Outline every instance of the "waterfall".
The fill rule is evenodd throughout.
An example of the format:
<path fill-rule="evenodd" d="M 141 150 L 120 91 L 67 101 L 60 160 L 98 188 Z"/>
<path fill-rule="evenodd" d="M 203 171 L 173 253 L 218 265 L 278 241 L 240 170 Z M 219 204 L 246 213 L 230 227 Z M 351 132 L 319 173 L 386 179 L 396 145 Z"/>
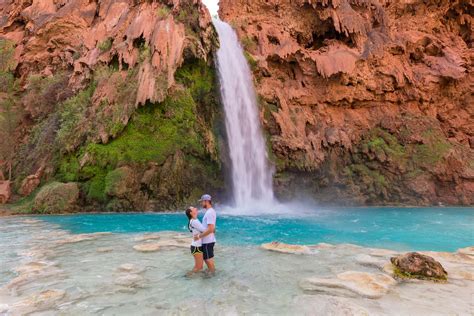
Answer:
<path fill-rule="evenodd" d="M 220 43 L 220 48 L 217 53 L 217 60 L 222 100 L 224 106 L 226 131 L 228 139 L 234 200 L 237 208 L 244 209 L 269 206 L 274 202 L 272 183 L 273 169 L 269 164 L 265 143 L 260 124 L 256 95 L 254 89 L 250 69 L 236 34 L 229 24 L 214 18 L 214 24 L 218 32 Z"/>

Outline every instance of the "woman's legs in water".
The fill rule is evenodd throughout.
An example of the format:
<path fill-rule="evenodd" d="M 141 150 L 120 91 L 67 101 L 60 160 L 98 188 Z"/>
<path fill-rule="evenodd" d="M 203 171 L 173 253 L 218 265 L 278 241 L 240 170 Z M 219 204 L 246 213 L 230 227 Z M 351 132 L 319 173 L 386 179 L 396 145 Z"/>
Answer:
<path fill-rule="evenodd" d="M 201 253 L 197 253 L 193 255 L 195 262 L 194 268 L 193 268 L 192 272 L 198 272 L 202 271 L 203 267 L 203 262 L 204 262 L 203 258 L 203 254 Z"/>

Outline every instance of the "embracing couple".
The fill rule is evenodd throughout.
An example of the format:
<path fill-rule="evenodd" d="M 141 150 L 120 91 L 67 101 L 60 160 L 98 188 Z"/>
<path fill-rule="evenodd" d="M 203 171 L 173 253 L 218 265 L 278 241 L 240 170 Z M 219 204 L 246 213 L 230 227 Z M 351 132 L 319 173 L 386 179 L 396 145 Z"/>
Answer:
<path fill-rule="evenodd" d="M 193 270 L 188 273 L 188 276 L 202 271 L 204 261 L 208 267 L 207 274 L 211 276 L 215 273 L 214 254 L 214 246 L 216 241 L 215 237 L 216 219 L 216 213 L 212 206 L 212 199 L 210 195 L 204 194 L 199 201 L 205 212 L 202 223 L 198 220 L 198 209 L 194 207 L 189 207 L 186 211 L 186 215 L 188 218 L 188 228 L 193 236 L 193 240 L 191 244 L 191 254 L 193 255 L 195 263 Z"/>

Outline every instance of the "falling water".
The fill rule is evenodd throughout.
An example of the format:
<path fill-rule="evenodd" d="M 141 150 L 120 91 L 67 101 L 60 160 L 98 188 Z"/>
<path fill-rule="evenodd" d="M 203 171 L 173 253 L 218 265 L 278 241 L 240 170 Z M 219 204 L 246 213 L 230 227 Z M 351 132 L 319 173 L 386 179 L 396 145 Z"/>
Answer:
<path fill-rule="evenodd" d="M 234 199 L 237 207 L 243 209 L 266 206 L 270 205 L 274 200 L 272 185 L 273 170 L 268 163 L 267 151 L 260 124 L 256 97 L 250 69 L 236 34 L 229 24 L 215 19 L 214 24 L 219 35 L 220 43 L 220 48 L 217 53 L 217 59 L 222 99 L 224 104 L 226 128 L 229 144 Z"/>

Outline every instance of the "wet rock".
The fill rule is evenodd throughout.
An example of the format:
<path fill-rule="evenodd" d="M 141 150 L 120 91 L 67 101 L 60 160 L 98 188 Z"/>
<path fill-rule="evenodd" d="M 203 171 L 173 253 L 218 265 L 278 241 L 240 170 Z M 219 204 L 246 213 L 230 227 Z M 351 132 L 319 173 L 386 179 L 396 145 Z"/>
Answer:
<path fill-rule="evenodd" d="M 374 250 L 370 252 L 370 256 L 379 257 L 389 257 L 399 254 L 395 251 L 386 249 L 374 249 Z"/>
<path fill-rule="evenodd" d="M 43 171 L 43 167 L 40 167 L 36 173 L 28 176 L 23 180 L 21 186 L 19 190 L 19 193 L 23 196 L 29 196 L 33 191 L 37 189 L 41 182 L 41 178 Z"/>
<path fill-rule="evenodd" d="M 391 258 L 391 262 L 395 267 L 395 274 L 400 277 L 405 278 L 413 278 L 427 280 L 434 280 L 443 281 L 447 280 L 447 273 L 441 264 L 437 261 L 431 257 L 414 252 L 405 254 Z"/>
<path fill-rule="evenodd" d="M 140 252 L 154 252 L 159 251 L 162 246 L 161 244 L 153 243 L 144 243 L 146 244 L 141 244 L 133 246 L 133 249 Z"/>
<path fill-rule="evenodd" d="M 27 218 L 22 221 L 21 222 L 25 224 L 32 225 L 36 225 L 42 223 L 42 221 L 34 219 Z"/>
<path fill-rule="evenodd" d="M 135 288 L 139 288 L 144 286 L 145 279 L 141 276 L 137 274 L 128 274 L 118 277 L 114 282 L 115 284 L 121 286 Z"/>
<path fill-rule="evenodd" d="M 144 234 L 140 236 L 135 237 L 134 241 L 139 241 L 139 242 L 151 240 L 157 240 L 161 238 L 161 235 L 158 233 L 147 233 L 149 234 Z"/>
<path fill-rule="evenodd" d="M 25 264 L 24 264 L 16 268 L 15 269 L 16 272 L 20 274 L 31 273 L 36 273 L 45 269 L 48 267 L 54 266 L 56 264 L 49 262 L 30 262 Z"/>
<path fill-rule="evenodd" d="M 366 316 L 370 315 L 366 309 L 344 298 L 322 295 L 302 295 L 304 296 L 299 296 L 293 301 L 295 306 L 295 314 L 300 315 L 320 315 L 343 316 Z"/>
<path fill-rule="evenodd" d="M 7 203 L 11 196 L 11 185 L 10 181 L 0 181 L 0 204 L 4 204 Z"/>
<path fill-rule="evenodd" d="M 336 247 L 337 246 L 327 243 L 318 243 L 317 245 L 311 246 L 311 248 L 318 249 L 332 249 Z"/>
<path fill-rule="evenodd" d="M 455 253 L 449 252 L 441 252 L 425 251 L 420 253 L 427 256 L 430 256 L 441 262 L 446 262 L 462 264 L 467 264 L 474 265 L 474 257 L 460 252 L 459 251 Z"/>
<path fill-rule="evenodd" d="M 49 262 L 30 262 L 16 268 L 15 271 L 19 273 L 17 277 L 13 278 L 6 286 L 7 289 L 12 290 L 16 292 L 24 286 L 33 282 L 37 282 L 42 279 L 57 279 L 64 276 L 64 271 L 58 268 L 55 263 Z"/>
<path fill-rule="evenodd" d="M 105 232 L 98 232 L 100 233 L 83 234 L 73 235 L 65 238 L 56 242 L 57 245 L 62 245 L 74 243 L 79 243 L 79 242 L 95 240 L 103 236 L 111 235 L 111 233 Z"/>
<path fill-rule="evenodd" d="M 337 275 L 337 278 L 309 278 L 300 282 L 300 287 L 306 291 L 324 293 L 337 296 L 360 296 L 373 299 L 381 297 L 387 293 L 391 287 L 395 285 L 396 281 L 391 277 L 385 274 L 375 274 L 364 272 L 348 271 Z"/>
<path fill-rule="evenodd" d="M 467 247 L 459 249 L 458 250 L 457 252 L 460 254 L 464 255 L 468 255 L 469 256 L 474 257 L 474 246 L 470 246 L 472 247 Z"/>
<path fill-rule="evenodd" d="M 382 259 L 378 258 L 365 254 L 360 254 L 355 257 L 355 261 L 360 264 L 366 266 L 379 268 L 383 268 L 386 263 L 386 261 Z"/>
<path fill-rule="evenodd" d="M 33 209 L 36 211 L 43 213 L 60 213 L 73 212 L 77 210 L 77 205 L 79 198 L 80 191 L 77 183 L 64 183 L 54 182 L 43 186 L 35 198 Z"/>
<path fill-rule="evenodd" d="M 116 270 L 119 272 L 124 272 L 134 274 L 139 274 L 145 271 L 145 269 L 137 266 L 134 264 L 123 264 Z"/>
<path fill-rule="evenodd" d="M 5 313 L 5 314 L 7 313 L 9 309 L 9 305 L 5 304 L 0 304 L 0 312 L 1 314 Z"/>
<path fill-rule="evenodd" d="M 95 250 L 99 253 L 108 253 L 113 251 L 115 249 L 111 247 L 100 247 L 102 248 L 98 248 Z"/>
<path fill-rule="evenodd" d="M 310 248 L 306 246 L 296 245 L 287 244 L 278 242 L 270 242 L 272 243 L 263 244 L 262 243 L 261 248 L 266 250 L 283 253 L 292 254 L 310 254 L 311 252 Z"/>
<path fill-rule="evenodd" d="M 19 314 L 23 315 L 28 314 L 35 312 L 35 313 L 51 309 L 55 307 L 63 300 L 66 295 L 66 291 L 53 289 L 51 290 L 45 290 L 41 292 L 34 294 L 30 296 L 25 299 L 13 304 L 11 310 L 13 315 Z"/>

